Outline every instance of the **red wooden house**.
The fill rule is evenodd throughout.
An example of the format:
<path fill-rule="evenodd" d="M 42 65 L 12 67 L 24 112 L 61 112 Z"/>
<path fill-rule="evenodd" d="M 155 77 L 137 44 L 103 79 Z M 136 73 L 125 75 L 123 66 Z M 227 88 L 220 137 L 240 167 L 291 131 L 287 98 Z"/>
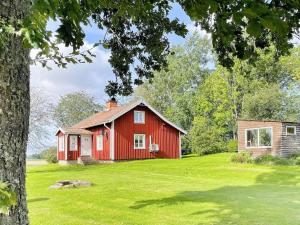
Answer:
<path fill-rule="evenodd" d="M 56 135 L 58 139 L 57 151 L 59 163 L 72 163 L 84 160 L 88 158 L 98 161 L 128 160 L 137 159 L 160 158 L 181 158 L 181 135 L 186 133 L 185 131 L 169 121 L 143 100 L 137 100 L 124 105 L 118 106 L 117 101 L 111 100 L 106 104 L 106 110 L 95 114 L 73 126 L 65 129 L 61 128 L 57 131 Z"/>

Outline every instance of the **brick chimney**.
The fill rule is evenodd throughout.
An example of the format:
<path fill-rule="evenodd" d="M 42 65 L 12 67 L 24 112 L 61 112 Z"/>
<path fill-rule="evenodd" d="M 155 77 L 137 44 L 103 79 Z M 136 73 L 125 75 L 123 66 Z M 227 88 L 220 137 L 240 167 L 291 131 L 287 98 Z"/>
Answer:
<path fill-rule="evenodd" d="M 106 102 L 106 110 L 109 111 L 109 110 L 118 106 L 117 102 L 115 98 L 112 98 Z"/>

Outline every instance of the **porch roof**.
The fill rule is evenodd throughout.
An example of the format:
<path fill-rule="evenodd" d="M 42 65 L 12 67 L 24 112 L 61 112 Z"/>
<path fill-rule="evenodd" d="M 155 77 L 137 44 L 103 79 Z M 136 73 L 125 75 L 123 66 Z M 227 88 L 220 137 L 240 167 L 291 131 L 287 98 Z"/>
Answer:
<path fill-rule="evenodd" d="M 56 135 L 57 135 L 59 131 L 60 131 L 65 134 L 75 134 L 90 135 L 92 134 L 92 132 L 88 130 L 80 128 L 76 128 L 70 127 L 72 128 L 59 128 L 57 132 L 56 131 Z"/>

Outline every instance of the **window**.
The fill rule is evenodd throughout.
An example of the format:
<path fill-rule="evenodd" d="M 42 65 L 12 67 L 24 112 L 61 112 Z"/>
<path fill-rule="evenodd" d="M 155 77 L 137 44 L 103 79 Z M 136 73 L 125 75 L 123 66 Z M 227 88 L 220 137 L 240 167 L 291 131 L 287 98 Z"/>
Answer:
<path fill-rule="evenodd" d="M 77 136 L 75 135 L 70 135 L 70 151 L 77 151 L 78 149 L 77 145 L 78 141 Z"/>
<path fill-rule="evenodd" d="M 271 147 L 272 145 L 272 128 L 255 128 L 253 129 L 247 129 L 246 132 L 246 146 L 247 148 L 256 147 Z"/>
<path fill-rule="evenodd" d="M 286 126 L 286 134 L 289 135 L 296 135 L 296 126 Z"/>
<path fill-rule="evenodd" d="M 134 111 L 134 123 L 145 123 L 145 112 L 143 111 Z"/>
<path fill-rule="evenodd" d="M 258 143 L 258 130 L 256 129 L 252 130 L 247 130 L 247 147 L 257 147 Z"/>
<path fill-rule="evenodd" d="M 96 137 L 97 151 L 102 151 L 103 149 L 103 135 L 97 135 Z"/>
<path fill-rule="evenodd" d="M 60 136 L 59 139 L 59 151 L 64 151 L 64 136 Z"/>
<path fill-rule="evenodd" d="M 145 134 L 134 134 L 134 149 L 145 149 Z"/>

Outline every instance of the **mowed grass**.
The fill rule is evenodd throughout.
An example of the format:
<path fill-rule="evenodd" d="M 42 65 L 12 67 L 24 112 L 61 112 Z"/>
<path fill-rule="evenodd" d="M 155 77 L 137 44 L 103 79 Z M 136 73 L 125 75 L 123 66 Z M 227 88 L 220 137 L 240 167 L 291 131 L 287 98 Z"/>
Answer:
<path fill-rule="evenodd" d="M 178 160 L 145 160 L 125 162 L 106 165 L 78 166 L 66 166 L 52 165 L 28 167 L 27 172 L 27 185 L 29 212 L 31 225 L 87 225 L 91 224 L 112 225 L 207 225 L 211 224 L 218 225 L 230 224 L 235 225 L 287 225 L 300 224 L 300 167 L 249 165 L 235 164 L 230 162 L 230 154 L 218 154 L 202 157 L 189 157 Z M 94 183 L 92 187 L 64 190 L 51 190 L 47 188 L 58 180 L 77 179 L 88 180 Z"/>

